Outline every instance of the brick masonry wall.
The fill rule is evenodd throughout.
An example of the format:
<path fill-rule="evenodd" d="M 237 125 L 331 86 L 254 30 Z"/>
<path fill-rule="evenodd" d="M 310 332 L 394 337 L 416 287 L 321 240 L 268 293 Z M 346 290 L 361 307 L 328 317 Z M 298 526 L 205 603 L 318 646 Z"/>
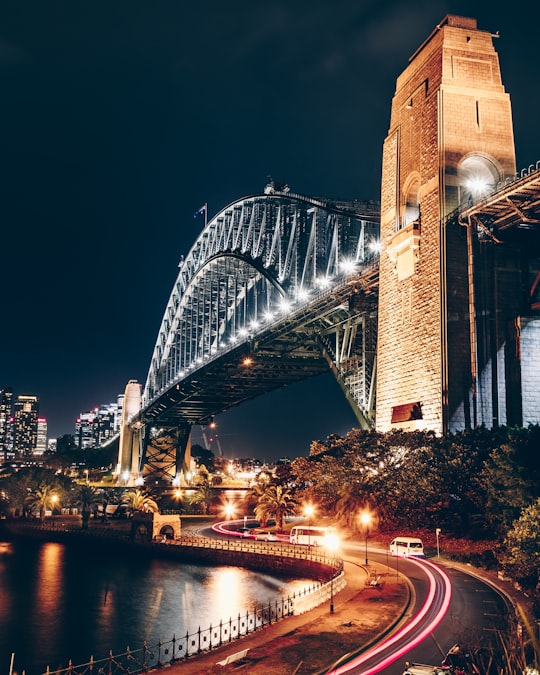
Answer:
<path fill-rule="evenodd" d="M 392 105 L 390 129 L 384 146 L 381 197 L 381 242 L 383 246 L 380 263 L 376 426 L 378 430 L 428 428 L 440 433 L 448 429 L 451 420 L 460 429 L 471 423 L 471 367 L 466 230 L 457 224 L 446 225 L 446 215 L 459 206 L 460 192 L 458 171 L 461 160 L 473 155 L 483 158 L 503 177 L 515 173 L 512 123 L 509 98 L 502 86 L 497 56 L 490 33 L 478 31 L 474 20 L 451 17 L 420 48 L 398 80 Z M 397 233 L 402 225 L 408 188 L 416 177 L 419 181 L 420 245 L 414 252 L 415 264 L 411 273 L 397 276 L 395 259 L 403 249 L 396 243 Z M 393 407 L 420 402 L 422 418 L 391 423 Z M 491 404 L 482 396 L 482 416 L 492 417 Z M 492 392 L 491 381 L 484 378 L 482 387 Z"/>

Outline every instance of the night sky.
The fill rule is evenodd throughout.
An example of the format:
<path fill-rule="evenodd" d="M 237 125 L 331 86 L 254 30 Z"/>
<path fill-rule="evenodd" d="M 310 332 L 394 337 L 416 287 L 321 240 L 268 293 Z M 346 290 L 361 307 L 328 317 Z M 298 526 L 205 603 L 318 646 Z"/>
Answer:
<path fill-rule="evenodd" d="M 181 256 L 188 253 L 204 222 L 192 215 L 206 202 L 210 217 L 241 197 L 262 191 L 269 175 L 303 194 L 349 199 L 379 199 L 382 147 L 387 131 L 396 79 L 407 65 L 410 56 L 448 12 L 476 18 L 480 29 L 501 33 L 496 43 L 505 87 L 512 99 L 518 169 L 540 160 L 538 11 L 514 3 L 356 0 L 203 0 L 194 5 L 183 0 L 145 1 L 3 0 L 0 6 L 0 210 L 2 275 L 0 385 L 40 397 L 40 413 L 48 419 L 50 437 L 73 432 L 78 413 L 115 400 L 130 378 L 145 382 L 153 347 Z M 357 422 L 330 375 L 249 402 L 218 417 L 219 436 L 224 456 L 293 457 L 307 454 L 311 440 L 348 432 Z"/>

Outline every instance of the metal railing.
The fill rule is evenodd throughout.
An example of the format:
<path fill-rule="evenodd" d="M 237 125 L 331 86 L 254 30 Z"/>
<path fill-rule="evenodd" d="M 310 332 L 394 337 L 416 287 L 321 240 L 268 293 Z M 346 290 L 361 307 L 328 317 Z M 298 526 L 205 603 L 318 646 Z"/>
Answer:
<path fill-rule="evenodd" d="M 326 583 L 314 583 L 301 591 L 247 611 L 203 629 L 199 628 L 195 631 L 179 637 L 174 636 L 169 640 L 149 645 L 145 642 L 140 649 L 128 649 L 121 654 L 113 654 L 111 650 L 108 656 L 102 659 L 96 660 L 91 657 L 89 662 L 75 665 L 70 660 L 67 666 L 54 670 L 47 669 L 43 675 L 113 675 L 129 673 L 133 675 L 157 668 L 161 668 L 216 649 L 264 628 L 286 617 L 306 611 L 306 602 L 311 598 L 313 607 L 322 603 L 343 588 L 345 581 L 342 571 Z M 299 611 L 295 611 L 295 606 L 299 606 Z"/>
<path fill-rule="evenodd" d="M 239 639 L 290 616 L 303 613 L 329 600 L 346 585 L 342 559 L 323 549 L 280 542 L 267 542 L 250 539 L 243 540 L 213 539 L 189 534 L 169 543 L 147 542 L 138 545 L 159 549 L 178 546 L 205 549 L 224 550 L 268 556 L 295 558 L 301 560 L 311 561 L 333 568 L 331 578 L 324 582 L 316 582 L 293 594 L 220 621 L 215 625 L 189 633 L 150 645 L 144 642 L 140 648 L 132 650 L 128 647 L 125 652 L 115 655 L 110 650 L 108 656 L 98 660 L 91 657 L 88 662 L 76 665 L 69 660 L 68 665 L 53 671 L 48 667 L 43 675 L 113 675 L 129 673 L 133 675 L 175 663 L 218 648 Z M 19 529 L 67 533 L 85 537 L 123 540 L 128 541 L 129 537 L 106 531 L 84 530 L 57 522 L 21 523 Z"/>
<path fill-rule="evenodd" d="M 284 618 L 295 614 L 295 603 L 302 604 L 309 595 L 315 596 L 327 586 L 330 592 L 330 583 L 334 584 L 333 591 L 338 584 L 338 580 L 333 578 L 332 582 L 316 583 L 292 595 L 278 599 L 273 602 L 219 622 L 204 629 L 199 628 L 194 632 L 179 637 L 173 636 L 169 641 L 160 641 L 150 646 L 145 642 L 141 648 L 133 650 L 127 648 L 124 653 L 113 655 L 112 650 L 107 657 L 99 660 L 90 659 L 87 663 L 74 665 L 70 660 L 68 666 L 52 671 L 48 666 L 44 675 L 112 675 L 129 673 L 133 675 L 176 663 L 216 649 L 264 628 Z"/>

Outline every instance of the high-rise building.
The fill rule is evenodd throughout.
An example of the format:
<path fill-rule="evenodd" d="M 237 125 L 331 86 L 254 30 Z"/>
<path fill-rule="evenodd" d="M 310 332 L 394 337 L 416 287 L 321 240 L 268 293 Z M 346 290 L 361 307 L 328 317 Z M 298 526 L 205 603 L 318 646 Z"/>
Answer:
<path fill-rule="evenodd" d="M 15 401 L 14 407 L 13 430 L 13 449 L 16 457 L 30 457 L 34 452 L 36 447 L 37 441 L 39 406 L 39 397 L 31 395 L 18 395 Z"/>
<path fill-rule="evenodd" d="M 44 418 L 38 418 L 37 423 L 37 437 L 36 444 L 34 452 L 35 455 L 43 455 L 47 448 L 47 420 Z"/>
<path fill-rule="evenodd" d="M 79 449 L 85 449 L 94 447 L 95 443 L 94 438 L 94 432 L 93 427 L 94 423 L 95 411 L 91 411 L 93 412 L 81 413 L 77 419 L 75 425 L 75 442 Z"/>
<path fill-rule="evenodd" d="M 0 461 L 5 461 L 9 456 L 12 450 L 12 416 L 13 392 L 10 387 L 0 388 Z"/>
<path fill-rule="evenodd" d="M 116 403 L 103 404 L 89 412 L 81 413 L 77 419 L 75 425 L 75 442 L 80 449 L 86 449 L 94 447 L 99 447 L 119 432 L 123 401 L 123 396 L 119 396 Z"/>

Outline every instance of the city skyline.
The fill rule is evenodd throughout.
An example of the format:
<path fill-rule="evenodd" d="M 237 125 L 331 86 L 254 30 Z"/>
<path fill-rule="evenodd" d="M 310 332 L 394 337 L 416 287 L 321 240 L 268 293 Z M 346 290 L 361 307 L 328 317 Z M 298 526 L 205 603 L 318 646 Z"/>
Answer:
<path fill-rule="evenodd" d="M 262 191 L 269 175 L 303 194 L 350 199 L 379 199 L 382 151 L 396 79 L 412 54 L 447 12 L 475 17 L 481 29 L 501 34 L 496 43 L 505 87 L 512 100 L 518 169 L 539 160 L 540 146 L 535 114 L 538 104 L 536 59 L 532 58 L 534 22 L 487 3 L 326 3 L 318 1 L 301 6 L 256 7 L 242 1 L 232 13 L 213 1 L 203 8 L 146 7 L 144 3 L 119 3 L 112 12 L 95 5 L 85 13 L 61 1 L 56 17 L 36 1 L 0 9 L 0 64 L 7 102 L 1 114 L 6 133 L 2 180 L 4 246 L 10 252 L 5 271 L 11 289 L 3 315 L 8 318 L 0 366 L 0 385 L 37 395 L 52 437 L 72 432 L 79 413 L 116 399 L 131 378 L 144 384 L 157 332 L 181 257 L 187 253 L 202 228 L 204 219 L 192 216 L 206 203 L 210 217 L 241 196 Z M 356 419 L 331 375 L 254 400 L 219 416 L 219 437 L 224 454 L 280 457 L 307 454 L 310 441 L 350 430 Z"/>

